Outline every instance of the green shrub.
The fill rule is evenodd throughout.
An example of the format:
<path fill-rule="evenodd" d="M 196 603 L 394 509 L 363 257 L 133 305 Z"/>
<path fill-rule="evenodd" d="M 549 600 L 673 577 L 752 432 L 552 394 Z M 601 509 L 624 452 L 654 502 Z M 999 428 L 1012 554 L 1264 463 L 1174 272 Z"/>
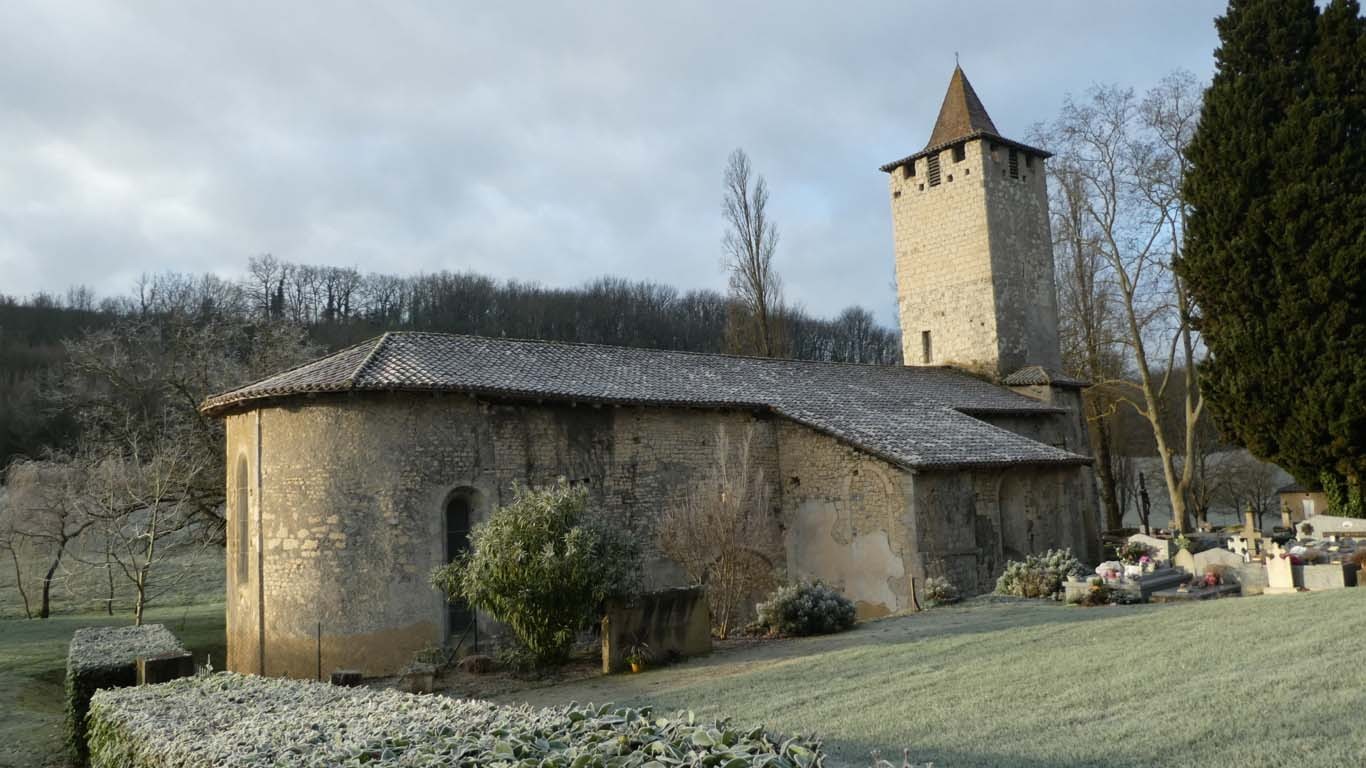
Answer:
<path fill-rule="evenodd" d="M 170 631 L 160 624 L 135 626 L 83 628 L 76 630 L 69 645 L 65 681 L 65 736 L 67 749 L 78 766 L 86 761 L 86 717 L 92 695 L 99 689 L 131 686 L 137 683 L 136 660 L 140 657 L 150 657 L 170 653 L 184 653 L 185 649 Z"/>
<path fill-rule="evenodd" d="M 92 701 L 90 721 L 91 759 L 93 768 L 242 768 L 334 766 L 527 766 L 603 768 L 654 765 L 735 768 L 821 768 L 824 758 L 818 740 L 784 739 L 758 728 L 743 729 L 721 722 L 699 722 L 690 714 L 659 718 L 648 709 L 578 706 L 559 708 L 505 707 L 482 701 L 406 694 L 391 690 L 332 686 L 324 683 L 221 673 L 152 686 L 100 691 Z"/>
<path fill-rule="evenodd" d="M 923 595 L 926 608 L 953 603 L 959 599 L 958 591 L 948 579 L 943 577 L 931 577 L 926 579 L 923 588 Z"/>
<path fill-rule="evenodd" d="M 1024 561 L 1009 561 L 999 578 L 995 590 L 996 594 L 1033 598 L 1053 598 L 1063 590 L 1063 583 L 1070 577 L 1083 578 L 1089 570 L 1075 558 L 1069 549 L 1048 550 L 1040 555 L 1028 555 Z"/>
<path fill-rule="evenodd" d="M 757 606 L 757 624 L 771 633 L 784 635 L 797 636 L 834 633 L 850 629 L 855 624 L 856 612 L 853 603 L 833 588 L 817 582 L 801 582 L 780 587 L 771 596 L 769 600 Z"/>
<path fill-rule="evenodd" d="M 570 487 L 562 478 L 557 485 L 538 489 L 516 488 L 514 502 L 495 511 L 488 520 L 472 529 L 470 554 L 433 572 L 430 581 L 450 598 L 457 598 L 507 624 L 535 662 L 542 667 L 566 660 L 577 632 L 601 616 L 601 605 L 609 598 L 628 599 L 639 590 L 642 568 L 641 551 L 634 535 L 587 511 L 587 489 Z"/>

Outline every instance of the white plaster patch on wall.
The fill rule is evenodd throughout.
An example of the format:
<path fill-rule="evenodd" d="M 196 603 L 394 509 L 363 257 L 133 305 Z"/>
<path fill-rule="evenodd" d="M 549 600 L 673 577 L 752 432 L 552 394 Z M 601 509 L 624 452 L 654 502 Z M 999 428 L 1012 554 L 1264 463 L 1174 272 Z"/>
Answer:
<path fill-rule="evenodd" d="M 839 542 L 833 537 L 839 516 L 836 504 L 830 501 L 808 500 L 798 506 L 789 537 L 789 567 L 794 577 L 821 580 L 839 587 L 848 599 L 873 606 L 883 605 L 890 613 L 906 607 L 889 585 L 889 580 L 905 576 L 905 567 L 901 558 L 892 552 L 887 531 L 880 530 L 854 535 L 847 544 Z"/>

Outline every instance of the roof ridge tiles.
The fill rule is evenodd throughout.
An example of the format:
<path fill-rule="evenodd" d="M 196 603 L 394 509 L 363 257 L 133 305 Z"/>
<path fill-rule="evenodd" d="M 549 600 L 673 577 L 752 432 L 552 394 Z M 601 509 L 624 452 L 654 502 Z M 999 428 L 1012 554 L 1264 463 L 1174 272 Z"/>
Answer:
<path fill-rule="evenodd" d="M 348 388 L 355 388 L 356 383 L 384 346 L 388 340 L 392 332 L 386 331 L 371 341 L 375 342 L 370 350 L 357 366 L 350 377 L 346 381 Z"/>

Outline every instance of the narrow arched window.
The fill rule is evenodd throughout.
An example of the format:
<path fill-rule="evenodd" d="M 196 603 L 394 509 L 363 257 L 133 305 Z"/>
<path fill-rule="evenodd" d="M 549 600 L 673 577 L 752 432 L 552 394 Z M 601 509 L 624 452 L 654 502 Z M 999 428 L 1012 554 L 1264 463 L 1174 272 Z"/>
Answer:
<path fill-rule="evenodd" d="M 471 511 L 470 497 L 466 494 L 458 493 L 448 501 L 445 513 L 446 545 L 446 562 L 452 562 L 466 552 L 469 548 L 470 515 Z"/>
<path fill-rule="evenodd" d="M 473 496 L 470 490 L 461 490 L 453 494 L 447 501 L 444 517 L 445 527 L 445 561 L 449 563 L 463 556 L 470 548 L 470 530 Z M 474 614 L 466 602 L 459 599 L 453 599 L 448 602 L 447 616 L 448 636 L 458 637 L 467 631 L 474 621 Z"/>
<path fill-rule="evenodd" d="M 234 520 L 236 536 L 235 546 L 237 558 L 237 580 L 239 584 L 248 582 L 250 576 L 249 562 L 249 487 L 247 461 L 241 456 L 237 463 L 235 474 Z"/>

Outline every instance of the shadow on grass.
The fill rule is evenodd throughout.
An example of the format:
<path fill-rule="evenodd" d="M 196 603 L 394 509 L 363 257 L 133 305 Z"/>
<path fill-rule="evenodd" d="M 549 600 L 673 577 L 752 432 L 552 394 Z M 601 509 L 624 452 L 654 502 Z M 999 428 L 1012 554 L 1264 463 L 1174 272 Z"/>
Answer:
<path fill-rule="evenodd" d="M 1022 758 L 1018 756 L 963 750 L 912 750 L 909 754 L 910 764 L 919 768 L 931 763 L 934 768 L 1120 768 L 1124 766 L 1153 766 L 1153 762 L 1133 762 L 1117 761 L 1112 757 L 1103 757 L 1098 754 L 1093 758 L 1070 760 Z M 873 765 L 872 755 L 875 750 L 880 752 L 880 759 L 888 761 L 896 768 L 902 767 L 903 755 L 902 749 L 856 741 L 830 740 L 823 742 L 827 756 L 827 768 L 856 768 Z"/>
<path fill-rule="evenodd" d="M 749 662 L 778 661 L 834 651 L 844 651 L 879 645 L 903 645 L 930 639 L 964 638 L 1001 632 L 1055 625 L 1061 629 L 1075 624 L 1126 617 L 1139 621 L 1152 611 L 1169 610 L 1179 606 L 1140 605 L 1103 607 L 1091 609 L 1033 600 L 1020 600 L 1007 602 L 970 602 L 962 605 L 938 608 L 923 612 L 868 621 L 845 633 L 815 637 L 782 639 L 741 648 L 724 650 L 688 661 L 674 668 L 680 671 Z"/>

